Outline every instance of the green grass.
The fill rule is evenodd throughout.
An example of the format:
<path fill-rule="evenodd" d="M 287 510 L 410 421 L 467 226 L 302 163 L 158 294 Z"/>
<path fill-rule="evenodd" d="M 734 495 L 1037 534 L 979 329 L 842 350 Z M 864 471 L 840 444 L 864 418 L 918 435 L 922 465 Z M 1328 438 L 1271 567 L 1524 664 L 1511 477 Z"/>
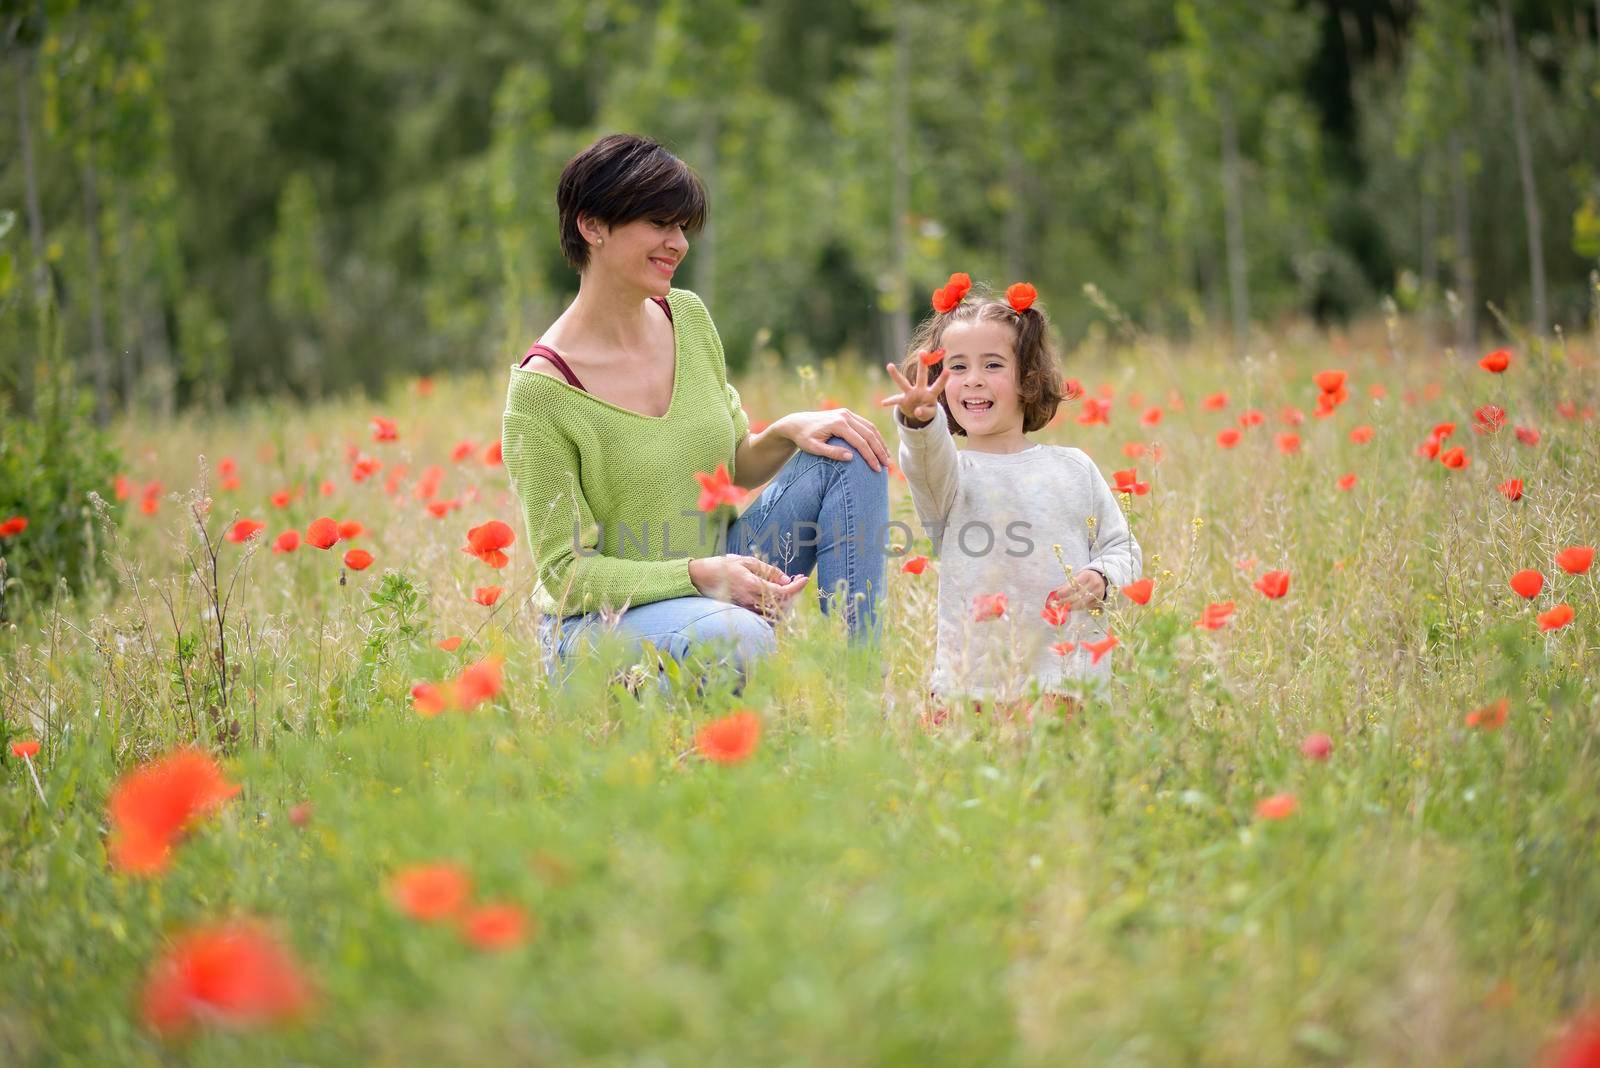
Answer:
<path fill-rule="evenodd" d="M 154 518 L 118 508 L 122 581 L 37 610 L 0 641 L 6 733 L 45 741 L 38 763 L 48 807 L 7 752 L 0 783 L 0 1052 L 18 1064 L 540 1064 L 1499 1065 L 1531 1062 L 1558 1025 L 1600 997 L 1600 785 L 1594 575 L 1562 575 L 1550 556 L 1600 537 L 1597 423 L 1558 417 L 1555 402 L 1595 403 L 1595 370 L 1574 351 L 1527 352 L 1500 378 L 1464 359 L 1394 362 L 1307 336 L 1243 367 L 1206 350 L 1176 354 L 1157 344 L 1069 361 L 1068 374 L 1118 387 L 1113 427 L 1053 426 L 1042 439 L 1083 445 L 1110 474 L 1126 441 L 1160 441 L 1165 459 L 1137 461 L 1153 492 L 1130 503 L 1156 593 L 1149 606 L 1115 608 L 1117 678 L 1109 699 L 1066 723 L 922 722 L 937 574 L 890 576 L 886 680 L 808 603 L 746 691 L 628 695 L 601 661 L 584 665 L 561 693 L 543 686 L 524 599 L 532 576 L 501 471 L 444 459 L 457 439 L 494 436 L 503 383 L 475 376 L 442 383 L 432 396 L 249 411 L 167 427 L 124 427 L 131 477 L 190 487 L 197 457 L 238 456 L 244 487 L 213 495 L 212 532 L 239 510 L 277 530 L 326 514 L 365 521 L 377 564 L 340 586 L 336 554 L 256 552 L 241 569 L 224 624 L 233 666 L 226 705 L 205 654 L 214 626 L 184 559 L 194 540 L 171 501 Z M 317 987 L 312 1010 L 296 1027 L 163 1043 L 141 1027 L 136 996 L 151 961 L 176 931 L 230 915 L 263 917 L 282 935 Z M 188 838 L 165 876 L 135 880 L 107 868 L 104 801 L 120 771 L 196 737 L 220 753 L 244 792 Z M 524 948 L 488 955 L 396 911 L 386 881 L 402 865 L 438 859 L 465 864 L 483 897 L 522 903 L 539 929 Z M 831 365 L 803 375 L 763 366 L 740 384 L 756 418 L 838 399 L 872 415 L 886 384 Z M 507 658 L 504 692 L 477 712 L 424 719 L 410 710 L 409 688 L 492 652 Z M 520 537 L 495 610 L 470 603 L 488 570 L 456 551 L 468 526 L 499 515 Z M 759 710 L 765 733 L 749 763 L 711 766 L 692 752 L 696 726 L 737 706 Z M 1312 371 L 1348 367 L 1352 400 L 1330 420 L 1305 419 L 1302 454 L 1284 457 L 1271 444 L 1284 403 L 1312 409 Z M 422 514 L 408 487 L 428 463 L 446 465 L 446 496 L 478 484 L 481 499 L 439 521 Z M 346 440 L 412 472 L 395 498 L 344 476 Z M 1470 431 L 1472 408 L 1491 400 L 1545 433 L 1537 449 Z M 1451 418 L 1474 463 L 1458 473 L 1412 455 L 1433 424 Z M 1235 451 L 1218 450 L 1211 437 L 1248 405 L 1269 415 Z M 1467 728 L 1465 714 L 1506 695 L 1510 721 L 1493 734 Z M 1146 430 L 1125 395 L 1164 405 L 1169 382 L 1186 404 Z M 1233 626 L 1213 634 L 1191 626 L 1205 602 L 1237 600 Z M 1270 603 L 1249 586 L 1269 566 L 1292 571 L 1290 595 Z M 1505 587 L 1518 568 L 1539 567 L 1550 581 L 1534 605 Z M 1563 599 L 1578 609 L 1573 626 L 1541 636 L 1532 616 Z M 1280 791 L 1300 799 L 1289 820 L 1257 821 L 1255 802 Z M 401 443 L 371 445 L 365 421 L 380 412 L 401 422 Z M 1335 741 L 1327 764 L 1301 757 L 1300 739 L 1320 729 Z M 281 513 L 266 496 L 299 480 L 307 494 Z M 1232 394 L 1227 412 L 1202 411 L 1199 398 L 1219 388 Z M 1493 489 L 1513 474 L 1528 484 L 1515 505 Z M 893 482 L 893 514 L 914 524 L 905 487 Z M 1348 442 L 1357 422 L 1378 428 L 1371 445 Z M 434 646 L 447 633 L 470 639 L 453 655 Z M 315 808 L 304 828 L 287 818 L 302 800 Z M 240 547 L 222 548 L 224 588 Z"/>

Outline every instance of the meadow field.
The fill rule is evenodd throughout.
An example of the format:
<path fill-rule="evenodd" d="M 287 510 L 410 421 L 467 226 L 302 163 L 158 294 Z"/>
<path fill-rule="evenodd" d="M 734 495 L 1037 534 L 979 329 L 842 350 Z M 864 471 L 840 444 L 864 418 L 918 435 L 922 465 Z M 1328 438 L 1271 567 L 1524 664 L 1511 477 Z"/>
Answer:
<path fill-rule="evenodd" d="M 117 427 L 125 470 L 87 520 L 111 576 L 76 597 L 36 583 L 0 633 L 0 1062 L 17 1065 L 1580 1065 L 1600 1052 L 1600 606 L 1591 549 L 1600 539 L 1600 338 L 1505 344 L 1467 353 L 1430 350 L 1409 323 L 1343 334 L 1287 326 L 1252 358 L 1135 335 L 1082 345 L 1062 368 L 1084 390 L 1037 439 L 1084 447 L 1122 494 L 1151 582 L 1145 604 L 1119 592 L 1110 607 L 1116 669 L 1110 693 L 1069 719 L 932 714 L 927 704 L 938 560 L 916 575 L 899 566 L 929 548 L 903 480 L 891 479 L 891 512 L 918 535 L 890 565 L 884 675 L 808 597 L 781 629 L 781 651 L 736 695 L 730 678 L 629 691 L 622 661 L 596 657 L 559 690 L 547 687 L 537 654 L 525 530 L 497 452 L 504 372 L 413 380 L 384 397 L 262 405 Z M 737 381 L 753 420 L 840 403 L 870 416 L 895 441 L 872 358 L 795 367 L 763 352 Z M 461 549 L 491 519 L 513 528 L 506 566 Z M 314 547 L 322 517 L 345 525 L 330 549 Z"/>

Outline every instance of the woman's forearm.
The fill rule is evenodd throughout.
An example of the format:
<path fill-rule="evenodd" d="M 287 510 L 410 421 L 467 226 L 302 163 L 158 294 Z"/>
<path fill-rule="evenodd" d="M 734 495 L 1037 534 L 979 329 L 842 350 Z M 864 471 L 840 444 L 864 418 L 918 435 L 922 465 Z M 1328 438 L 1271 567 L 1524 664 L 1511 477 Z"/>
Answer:
<path fill-rule="evenodd" d="M 737 449 L 732 481 L 741 488 L 752 488 L 762 485 L 774 476 L 795 452 L 796 446 L 784 431 L 784 419 L 779 419 L 758 433 L 747 436 Z"/>

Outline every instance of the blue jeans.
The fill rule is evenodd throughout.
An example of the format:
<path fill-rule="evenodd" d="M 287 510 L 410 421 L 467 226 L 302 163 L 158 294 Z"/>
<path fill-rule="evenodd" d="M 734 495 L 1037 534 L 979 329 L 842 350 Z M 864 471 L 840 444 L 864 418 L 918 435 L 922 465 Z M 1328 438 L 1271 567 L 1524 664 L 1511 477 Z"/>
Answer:
<path fill-rule="evenodd" d="M 878 603 L 884 583 L 888 514 L 886 470 L 874 472 L 847 441 L 833 436 L 828 444 L 850 448 L 853 457 L 846 462 L 799 451 L 726 531 L 726 552 L 763 558 L 790 575 L 810 574 L 815 567 L 821 610 L 843 609 L 852 644 L 876 643 L 881 636 Z M 695 648 L 735 668 L 742 689 L 751 664 L 777 648 L 772 625 L 758 613 L 730 603 L 700 596 L 687 596 L 631 607 L 622 612 L 608 631 L 600 611 L 541 620 L 539 640 L 547 672 L 556 683 L 564 681 L 575 659 L 603 633 L 615 634 L 635 654 L 645 641 L 680 662 Z"/>

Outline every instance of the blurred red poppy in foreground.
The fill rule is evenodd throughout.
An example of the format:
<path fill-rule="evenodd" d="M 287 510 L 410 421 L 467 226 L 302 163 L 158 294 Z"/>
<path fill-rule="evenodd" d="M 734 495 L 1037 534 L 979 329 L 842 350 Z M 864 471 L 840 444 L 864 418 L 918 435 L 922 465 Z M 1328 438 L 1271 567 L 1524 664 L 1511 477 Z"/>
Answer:
<path fill-rule="evenodd" d="M 1227 602 L 1211 603 L 1204 608 L 1200 617 L 1196 622 L 1196 626 L 1214 630 L 1219 629 L 1227 625 L 1235 608 L 1235 604 L 1232 600 Z"/>
<path fill-rule="evenodd" d="M 498 586 L 475 587 L 473 599 L 476 603 L 486 606 L 492 606 L 502 594 L 503 588 Z"/>
<path fill-rule="evenodd" d="M 26 530 L 29 520 L 22 516 L 13 516 L 0 523 L 0 537 L 11 537 L 19 534 Z"/>
<path fill-rule="evenodd" d="M 1541 1062 L 1541 1068 L 1600 1068 L 1600 1010 L 1572 1022 L 1553 1046 L 1549 1048 Z"/>
<path fill-rule="evenodd" d="M 714 473 L 710 474 L 696 472 L 695 477 L 703 488 L 697 504 L 700 511 L 710 512 L 724 505 L 736 506 L 742 503 L 748 497 L 748 491 L 731 483 L 730 475 L 725 464 L 719 464 Z"/>
<path fill-rule="evenodd" d="M 158 1034 L 169 1037 L 184 1034 L 199 1023 L 235 1030 L 247 1029 L 288 1020 L 303 1011 L 310 1001 L 309 985 L 287 950 L 260 925 L 249 922 L 231 922 L 195 929 L 181 936 L 153 966 L 143 988 L 142 1006 L 145 1025 Z"/>
<path fill-rule="evenodd" d="M 997 593 L 988 595 L 980 595 L 975 599 L 973 619 L 977 622 L 981 622 L 1000 618 L 1005 615 L 1007 608 L 1007 598 L 1005 593 Z"/>
<path fill-rule="evenodd" d="M 907 560 L 901 567 L 902 572 L 914 575 L 921 575 L 925 570 L 929 560 L 927 556 L 918 555 Z"/>
<path fill-rule="evenodd" d="M 532 923 L 523 909 L 516 905 L 507 903 L 495 903 L 472 908 L 463 918 L 461 927 L 463 936 L 469 943 L 480 950 L 491 951 L 510 949 L 522 944 L 527 940 Z"/>
<path fill-rule="evenodd" d="M 1574 615 L 1574 610 L 1567 603 L 1562 603 L 1536 617 L 1539 629 L 1546 632 L 1563 628 L 1572 622 Z"/>
<path fill-rule="evenodd" d="M 1081 643 L 1083 649 L 1091 653 L 1091 663 L 1098 663 L 1111 649 L 1120 644 L 1115 635 L 1107 635 L 1107 637 L 1099 641 Z"/>
<path fill-rule="evenodd" d="M 509 557 L 503 550 L 514 542 L 515 536 L 510 526 L 499 520 L 492 520 L 484 524 L 468 529 L 468 543 L 460 550 L 477 558 L 494 569 L 504 568 L 509 562 Z"/>
<path fill-rule="evenodd" d="M 122 870 L 144 875 L 159 872 L 167 866 L 175 840 L 194 822 L 214 810 L 242 790 L 239 785 L 227 782 L 214 759 L 198 749 L 181 749 L 123 775 L 107 802 L 112 832 L 109 845 L 112 864 Z"/>
<path fill-rule="evenodd" d="M 10 750 L 13 755 L 22 759 L 30 759 L 40 751 L 41 743 L 36 740 L 26 740 L 11 743 Z"/>
<path fill-rule="evenodd" d="M 1297 810 L 1298 806 L 1297 798 L 1292 794 L 1278 794 L 1261 799 L 1257 804 L 1255 810 L 1257 818 L 1270 821 L 1279 821 L 1287 818 Z"/>
<path fill-rule="evenodd" d="M 390 884 L 390 894 L 397 906 L 411 918 L 427 922 L 436 922 L 459 914 L 466 905 L 471 894 L 471 878 L 464 869 L 452 863 L 409 866 L 396 873 Z"/>
<path fill-rule="evenodd" d="M 447 652 L 454 652 L 462 643 L 462 637 L 458 635 L 452 635 L 441 640 L 436 644 L 441 649 Z"/>
<path fill-rule="evenodd" d="M 1126 585 L 1121 588 L 1122 592 L 1129 600 L 1141 605 L 1147 604 L 1152 594 L 1153 588 L 1153 579 L 1145 578 Z"/>
<path fill-rule="evenodd" d="M 502 689 L 502 661 L 500 657 L 490 656 L 466 667 L 456 679 L 453 688 L 455 703 L 463 709 L 471 709 L 495 697 Z"/>
<path fill-rule="evenodd" d="M 761 730 L 760 718 L 751 710 L 742 710 L 725 717 L 711 721 L 700 728 L 695 737 L 695 746 L 702 756 L 711 761 L 724 764 L 740 763 L 750 757 L 756 749 Z"/>
<path fill-rule="evenodd" d="M 1301 751 L 1304 756 L 1313 761 L 1324 762 L 1331 756 L 1332 746 L 1331 738 L 1326 733 L 1316 732 L 1306 736 L 1301 745 Z"/>
<path fill-rule="evenodd" d="M 1509 367 L 1512 358 L 1509 350 L 1500 349 L 1487 354 L 1478 361 L 1480 367 L 1486 371 L 1497 374 L 1502 373 Z"/>
<path fill-rule="evenodd" d="M 1283 597 L 1288 591 L 1290 583 L 1290 575 L 1287 571 L 1273 570 L 1265 573 L 1254 583 L 1254 587 L 1269 599 L 1277 599 Z"/>
<path fill-rule="evenodd" d="M 1506 698 L 1501 698 L 1496 702 L 1468 713 L 1465 719 L 1467 726 L 1487 731 L 1499 730 L 1507 721 L 1510 701 Z"/>

